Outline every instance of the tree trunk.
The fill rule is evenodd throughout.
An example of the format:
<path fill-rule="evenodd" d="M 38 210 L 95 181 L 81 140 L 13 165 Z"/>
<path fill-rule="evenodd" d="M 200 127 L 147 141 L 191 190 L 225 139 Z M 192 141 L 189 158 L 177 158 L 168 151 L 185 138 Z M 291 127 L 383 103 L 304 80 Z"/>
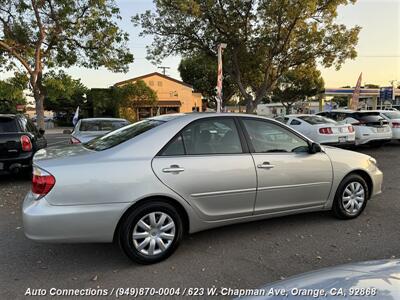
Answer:
<path fill-rule="evenodd" d="M 36 106 L 37 126 L 41 129 L 45 130 L 44 113 L 44 99 L 45 97 L 43 93 L 34 93 L 35 102 Z"/>
<path fill-rule="evenodd" d="M 250 97 L 246 99 L 246 113 L 250 114 L 254 113 L 255 108 L 253 99 Z"/>
<path fill-rule="evenodd" d="M 44 114 L 44 107 L 45 93 L 44 88 L 42 84 L 42 73 L 40 70 L 39 72 L 31 74 L 30 81 L 31 86 L 33 93 L 33 94 L 35 101 L 36 113 L 37 121 L 37 125 L 39 129 L 45 129 Z"/>

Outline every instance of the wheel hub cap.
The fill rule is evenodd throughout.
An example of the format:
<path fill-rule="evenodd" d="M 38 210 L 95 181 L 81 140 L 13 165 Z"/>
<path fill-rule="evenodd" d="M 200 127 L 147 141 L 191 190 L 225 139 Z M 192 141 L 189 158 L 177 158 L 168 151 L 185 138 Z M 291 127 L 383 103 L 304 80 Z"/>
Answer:
<path fill-rule="evenodd" d="M 343 207 L 346 212 L 351 215 L 353 215 L 357 214 L 363 205 L 363 204 L 365 200 L 365 191 L 363 185 L 358 182 L 350 182 L 346 187 L 343 193 L 342 197 L 342 201 Z"/>
<path fill-rule="evenodd" d="M 153 212 L 146 215 L 139 220 L 135 226 L 133 232 L 132 236 L 134 247 L 141 253 L 145 255 L 151 256 L 160 254 L 168 249 L 171 245 L 174 239 L 175 235 L 175 224 L 172 218 L 167 214 L 163 212 Z"/>

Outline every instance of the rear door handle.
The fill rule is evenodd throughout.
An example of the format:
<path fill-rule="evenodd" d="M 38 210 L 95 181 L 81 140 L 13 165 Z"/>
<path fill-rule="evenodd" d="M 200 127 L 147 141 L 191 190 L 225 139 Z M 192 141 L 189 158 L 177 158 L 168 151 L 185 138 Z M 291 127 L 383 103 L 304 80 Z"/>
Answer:
<path fill-rule="evenodd" d="M 168 168 L 164 168 L 161 170 L 165 173 L 179 173 L 184 171 L 184 168 L 179 167 L 179 165 L 172 165 Z"/>
<path fill-rule="evenodd" d="M 267 169 L 271 169 L 275 167 L 275 165 L 273 165 L 268 162 L 263 162 L 262 164 L 258 164 L 257 167 L 260 168 Z"/>

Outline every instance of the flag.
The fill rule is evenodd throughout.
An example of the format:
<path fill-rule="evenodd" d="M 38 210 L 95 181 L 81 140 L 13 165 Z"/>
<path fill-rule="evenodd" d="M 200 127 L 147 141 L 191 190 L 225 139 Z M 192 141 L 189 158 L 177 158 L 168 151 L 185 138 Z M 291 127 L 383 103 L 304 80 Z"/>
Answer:
<path fill-rule="evenodd" d="M 355 110 L 357 110 L 359 105 L 359 99 L 361 87 L 362 78 L 362 74 L 361 72 L 357 82 L 356 86 L 353 92 L 350 104 L 350 109 Z"/>
<path fill-rule="evenodd" d="M 79 106 L 78 106 L 74 115 L 72 122 L 74 126 L 75 126 L 78 121 L 79 117 Z"/>

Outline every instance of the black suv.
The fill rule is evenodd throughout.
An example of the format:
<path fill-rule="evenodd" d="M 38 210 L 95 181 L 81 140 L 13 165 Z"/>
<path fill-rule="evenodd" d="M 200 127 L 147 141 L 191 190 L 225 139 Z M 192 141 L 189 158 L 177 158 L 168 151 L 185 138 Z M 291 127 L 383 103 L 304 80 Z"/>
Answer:
<path fill-rule="evenodd" d="M 15 174 L 20 172 L 24 169 L 30 168 L 32 164 L 32 160 L 34 153 L 38 150 L 47 147 L 47 142 L 44 136 L 44 130 L 38 130 L 31 120 L 23 115 L 0 114 L 0 173 L 5 172 L 10 172 Z"/>

